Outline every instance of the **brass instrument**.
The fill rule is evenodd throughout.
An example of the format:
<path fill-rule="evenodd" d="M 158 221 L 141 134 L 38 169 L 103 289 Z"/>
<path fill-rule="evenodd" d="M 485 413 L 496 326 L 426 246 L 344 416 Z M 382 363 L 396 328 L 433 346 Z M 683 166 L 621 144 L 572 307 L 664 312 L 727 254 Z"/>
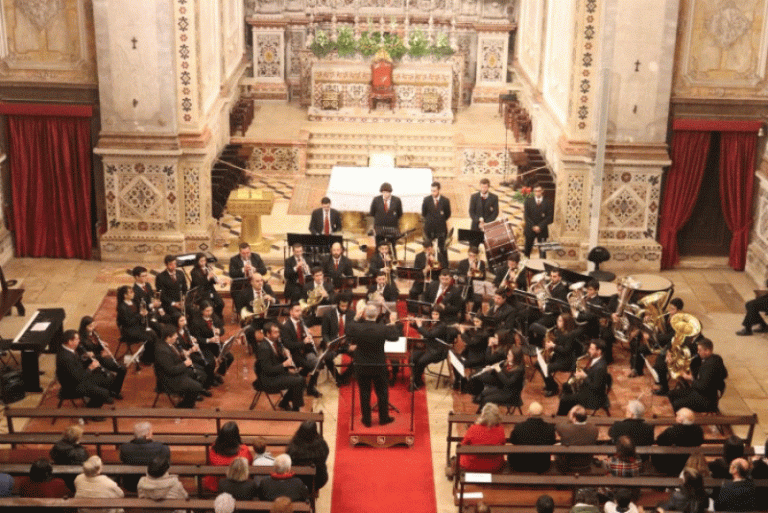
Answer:
<path fill-rule="evenodd" d="M 216 275 L 214 267 L 212 263 L 207 263 L 205 267 L 208 270 L 206 271 L 209 276 L 213 278 L 214 283 L 218 285 L 225 286 L 229 283 L 226 277 L 220 278 Z"/>
<path fill-rule="evenodd" d="M 652 329 L 656 334 L 664 331 L 664 318 L 665 316 L 664 309 L 668 296 L 668 291 L 660 291 L 651 294 L 640 299 L 637 303 L 643 309 L 641 312 L 641 316 L 650 316 L 651 318 L 648 328 Z"/>
<path fill-rule="evenodd" d="M 250 304 L 252 311 L 246 306 L 242 308 L 240 313 L 241 321 L 241 326 L 250 323 L 255 318 L 261 317 L 265 316 L 270 305 L 271 301 L 265 299 L 264 296 L 262 296 L 253 300 Z"/>
<path fill-rule="evenodd" d="M 567 300 L 573 312 L 580 313 L 586 311 L 586 295 L 584 292 L 585 282 L 577 282 L 569 286 L 571 291 L 567 294 Z"/>
<path fill-rule="evenodd" d="M 543 313 L 546 309 L 546 301 L 551 298 L 551 292 L 549 287 L 550 279 L 546 273 L 542 272 L 533 276 L 528 292 L 535 295 L 538 303 L 539 309 Z"/>
<path fill-rule="evenodd" d="M 549 363 L 551 359 L 554 352 L 554 348 L 550 348 L 546 347 L 548 342 L 555 343 L 555 335 L 554 330 L 556 329 L 556 325 L 547 330 L 545 335 L 543 344 L 544 348 L 542 352 L 542 357 L 546 363 Z"/>
<path fill-rule="evenodd" d="M 675 332 L 675 336 L 671 342 L 670 347 L 667 353 L 667 361 L 669 370 L 669 374 L 672 379 L 676 379 L 685 374 L 690 373 L 690 365 L 692 356 L 689 348 L 683 344 L 687 339 L 698 336 L 701 331 L 701 324 L 697 317 L 690 314 L 680 312 L 672 316 L 670 323 Z"/>
<path fill-rule="evenodd" d="M 629 305 L 629 301 L 633 292 L 641 287 L 641 283 L 628 277 L 622 281 L 623 290 L 621 294 L 616 312 L 618 320 L 614 321 L 613 328 L 615 339 L 621 342 L 628 343 L 629 339 L 628 328 L 629 330 L 629 320 L 624 313 Z"/>
<path fill-rule="evenodd" d="M 299 303 L 301 307 L 302 314 L 305 314 L 321 303 L 324 297 L 325 290 L 321 287 L 315 287 L 308 291 L 307 300 L 300 300 Z"/>
<path fill-rule="evenodd" d="M 583 383 L 584 377 L 577 377 L 576 372 L 574 372 L 569 378 L 563 386 L 563 390 L 565 391 L 566 387 L 570 387 L 571 393 L 577 392 L 580 387 Z M 588 354 L 585 354 L 577 358 L 576 363 L 576 369 L 584 371 L 590 361 Z"/>

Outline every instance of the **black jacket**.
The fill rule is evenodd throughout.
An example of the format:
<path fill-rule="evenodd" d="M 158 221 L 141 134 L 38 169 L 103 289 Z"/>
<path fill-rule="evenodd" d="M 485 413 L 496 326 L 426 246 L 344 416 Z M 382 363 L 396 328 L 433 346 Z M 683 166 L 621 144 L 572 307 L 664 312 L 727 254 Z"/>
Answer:
<path fill-rule="evenodd" d="M 447 321 L 452 320 L 457 320 L 464 308 L 464 301 L 462 297 L 461 288 L 455 284 L 451 284 L 443 296 L 442 303 L 444 307 L 443 319 Z M 434 281 L 425 289 L 425 301 L 434 304 L 438 297 L 438 293 L 440 286 L 440 281 Z"/>
<path fill-rule="evenodd" d="M 323 208 L 318 208 L 312 211 L 310 223 L 308 228 L 311 234 L 316 235 L 324 233 L 324 225 Z M 342 227 L 342 220 L 340 212 L 331 208 L 330 211 L 330 229 L 331 233 L 341 231 Z"/>
<path fill-rule="evenodd" d="M 555 426 L 546 422 L 539 417 L 531 417 L 520 423 L 515 425 L 510 435 L 508 440 L 511 444 L 518 445 L 554 445 L 556 441 L 555 430 Z M 549 469 L 551 461 L 550 454 L 509 454 L 508 460 L 512 469 L 518 472 L 533 472 L 540 473 L 545 472 Z"/>
<path fill-rule="evenodd" d="M 369 214 L 374 218 L 374 226 L 376 227 L 381 226 L 399 228 L 399 220 L 403 213 L 401 200 L 396 196 L 390 196 L 390 207 L 385 213 L 383 196 L 380 195 L 375 197 L 372 201 Z"/>
<path fill-rule="evenodd" d="M 654 428 L 642 419 L 632 419 L 632 418 L 616 422 L 609 430 L 609 435 L 615 444 L 620 436 L 628 436 L 636 446 L 646 446 L 653 445 L 654 441 Z"/>
<path fill-rule="evenodd" d="M 375 323 L 371 321 L 353 321 L 346 326 L 346 331 L 352 342 L 358 345 L 354 353 L 354 361 L 356 365 L 363 365 L 384 366 L 386 363 L 386 356 L 384 350 L 385 341 L 397 341 L 401 335 L 403 329 L 398 325 L 388 325 Z"/>
<path fill-rule="evenodd" d="M 447 197 L 441 194 L 436 205 L 434 197 L 430 195 L 425 197 L 422 204 L 422 215 L 424 222 L 424 233 L 437 236 L 447 234 L 447 221 L 451 216 L 451 211 L 450 202 Z"/>
<path fill-rule="evenodd" d="M 541 204 L 537 206 L 535 198 L 532 196 L 525 200 L 524 205 L 525 234 L 528 236 L 534 235 L 533 226 L 538 226 L 540 229 L 538 236 L 542 238 L 548 238 L 548 225 L 553 222 L 554 212 L 553 206 L 547 198 L 542 198 Z"/>
<path fill-rule="evenodd" d="M 485 201 L 482 201 L 481 192 L 476 192 L 470 197 L 469 210 L 469 215 L 472 220 L 471 230 L 479 230 L 479 219 L 483 218 L 484 223 L 488 223 L 493 221 L 497 218 L 499 211 L 498 196 L 489 192 Z"/>
<path fill-rule="evenodd" d="M 186 277 L 182 271 L 178 269 L 175 272 L 176 279 L 174 280 L 167 269 L 156 275 L 155 285 L 160 294 L 160 299 L 165 310 L 168 311 L 171 303 L 176 302 L 183 301 L 183 296 L 188 292 Z"/>
<path fill-rule="evenodd" d="M 244 278 L 244 263 L 239 253 L 230 258 L 229 267 L 229 277 L 233 279 Z M 267 269 L 261 258 L 258 254 L 251 252 L 250 259 L 253 269 L 266 277 Z"/>

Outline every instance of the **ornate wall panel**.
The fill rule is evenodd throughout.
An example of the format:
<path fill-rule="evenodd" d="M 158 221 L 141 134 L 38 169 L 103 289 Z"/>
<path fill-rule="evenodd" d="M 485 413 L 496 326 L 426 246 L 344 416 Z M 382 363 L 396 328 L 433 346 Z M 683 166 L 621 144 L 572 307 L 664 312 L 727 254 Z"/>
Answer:
<path fill-rule="evenodd" d="M 478 35 L 478 54 L 476 75 L 478 84 L 487 84 L 494 85 L 506 82 L 506 73 L 507 53 L 508 37 L 506 33 L 482 33 Z"/>
<path fill-rule="evenodd" d="M 520 66 L 532 82 L 534 86 L 538 86 L 542 49 L 542 31 L 544 2 L 533 0 L 522 0 L 520 7 L 520 19 L 516 42 L 516 54 Z"/>
<path fill-rule="evenodd" d="M 632 167 L 606 167 L 603 183 L 603 197 L 601 208 L 600 239 L 608 239 L 641 241 L 648 238 L 655 240 L 660 202 L 661 170 Z"/>
<path fill-rule="evenodd" d="M 505 168 L 505 153 L 503 149 L 498 150 L 481 148 L 464 148 L 461 153 L 461 174 L 468 175 L 503 175 Z M 512 168 L 512 162 L 506 163 Z"/>
<path fill-rule="evenodd" d="M 4 11 L 0 16 L 0 21 L 4 21 L 4 41 L 0 46 L 6 53 L 0 61 L 0 78 L 5 81 L 19 81 L 41 83 L 97 84 L 96 55 L 94 39 L 93 16 L 90 0 L 52 0 L 44 1 L 4 0 L 0 5 Z"/>
<path fill-rule="evenodd" d="M 299 174 L 300 170 L 299 148 L 287 145 L 283 146 L 274 144 L 268 145 L 257 145 L 254 149 L 248 162 L 247 169 L 259 172 L 278 172 L 288 174 Z"/>
<path fill-rule="evenodd" d="M 285 52 L 285 30 L 266 29 L 253 27 L 253 39 L 254 43 L 253 48 L 254 78 L 258 81 L 276 82 L 284 80 L 285 62 L 284 58 Z"/>
<path fill-rule="evenodd" d="M 745 270 L 758 286 L 762 287 L 768 277 L 768 176 L 766 172 L 768 164 L 764 159 L 762 163 L 762 169 L 756 173 L 755 184 L 756 191 L 754 223 L 748 247 Z"/>

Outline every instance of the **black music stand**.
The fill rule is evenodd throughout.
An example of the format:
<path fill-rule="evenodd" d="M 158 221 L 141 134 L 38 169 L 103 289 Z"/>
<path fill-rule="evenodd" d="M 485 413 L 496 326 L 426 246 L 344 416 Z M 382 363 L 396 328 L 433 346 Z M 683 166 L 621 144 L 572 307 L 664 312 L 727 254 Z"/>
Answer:
<path fill-rule="evenodd" d="M 295 244 L 301 244 L 307 255 L 307 260 L 314 265 L 320 265 L 322 257 L 329 254 L 331 246 L 335 243 L 339 243 L 343 246 L 344 241 L 342 235 L 319 235 L 305 234 L 287 233 L 287 244 L 286 248 L 290 248 Z"/>
<path fill-rule="evenodd" d="M 484 242 L 485 236 L 483 231 L 478 230 L 458 229 L 458 238 L 459 242 L 465 242 L 471 246 L 475 246 L 480 247 Z"/>
<path fill-rule="evenodd" d="M 397 267 L 397 274 L 399 279 L 411 280 L 416 282 L 420 281 L 424 281 L 424 270 L 413 267 Z"/>
<path fill-rule="evenodd" d="M 433 307 L 432 303 L 423 301 L 419 301 L 407 299 L 406 302 L 407 312 L 418 316 L 425 315 L 423 316 L 429 315 Z"/>

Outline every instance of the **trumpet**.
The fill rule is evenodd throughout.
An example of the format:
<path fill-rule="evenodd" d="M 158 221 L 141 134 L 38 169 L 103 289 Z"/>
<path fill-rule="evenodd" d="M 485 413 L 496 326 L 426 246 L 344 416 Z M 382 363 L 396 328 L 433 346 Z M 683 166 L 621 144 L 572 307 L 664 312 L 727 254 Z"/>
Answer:
<path fill-rule="evenodd" d="M 205 267 L 205 271 L 207 275 L 208 275 L 212 278 L 214 283 L 218 285 L 225 286 L 229 283 L 226 277 L 220 278 L 216 275 L 214 267 L 212 263 L 207 263 Z"/>

